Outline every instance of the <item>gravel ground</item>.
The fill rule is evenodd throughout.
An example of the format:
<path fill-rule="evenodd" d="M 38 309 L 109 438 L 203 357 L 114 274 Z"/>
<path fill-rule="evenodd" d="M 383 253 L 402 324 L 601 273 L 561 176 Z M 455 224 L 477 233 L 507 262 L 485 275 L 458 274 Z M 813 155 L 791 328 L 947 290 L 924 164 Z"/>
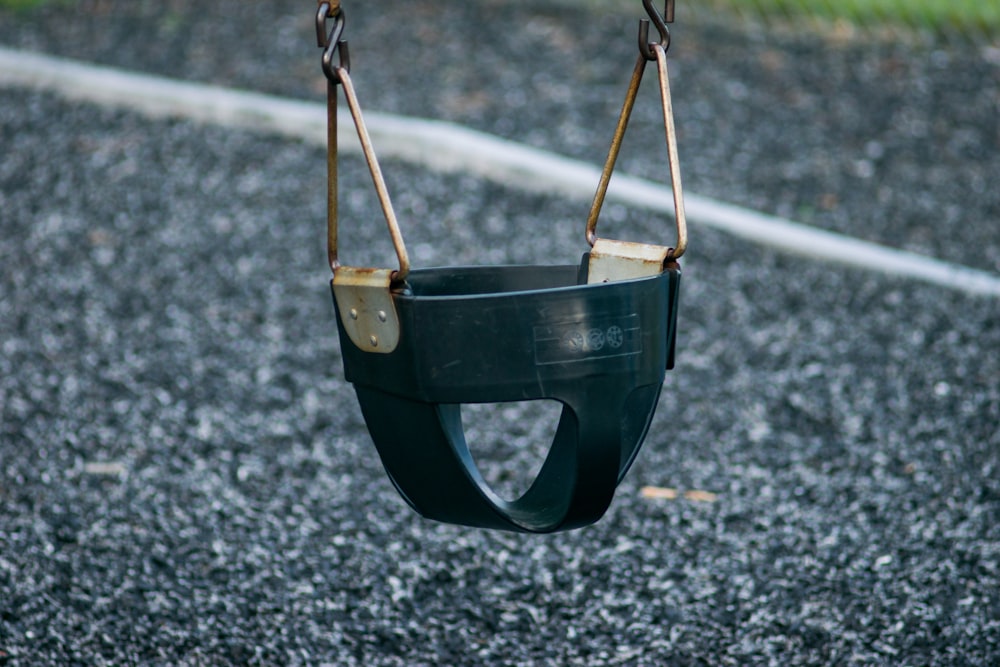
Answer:
<path fill-rule="evenodd" d="M 342 371 L 323 261 L 323 151 L 271 137 L 66 103 L 48 95 L 0 89 L 0 664 L 399 664 L 784 665 L 807 664 L 992 665 L 1000 663 L 1000 314 L 996 301 L 789 257 L 696 226 L 685 268 L 678 359 L 647 442 L 604 521 L 586 529 L 544 537 L 485 532 L 429 523 L 406 509 L 383 474 Z M 675 103 L 686 184 L 694 191 L 987 270 L 1000 270 L 1000 238 L 993 232 L 1000 208 L 1000 67 L 991 49 L 845 42 L 799 35 L 744 33 L 701 20 L 675 29 Z M 368 108 L 448 119 L 596 162 L 601 160 L 633 57 L 634 21 L 547 3 L 457 2 L 348 4 L 355 77 Z M 138 69 L 319 100 L 323 91 L 305 3 L 101 2 L 58 16 L 0 13 L 0 43 Z M 579 257 L 585 206 L 390 162 L 385 166 L 416 264 L 572 261 Z M 469 415 L 486 475 L 511 494 L 543 448 L 552 406 L 516 405 Z M 661 150 L 653 98 L 646 97 L 624 167 L 644 176 Z M 380 221 L 362 163 L 349 157 L 343 169 L 345 220 Z M 353 227 L 343 252 L 374 263 L 390 253 L 380 223 Z M 644 213 L 611 206 L 606 223 L 628 238 L 660 233 Z M 713 492 L 715 500 L 649 500 L 638 491 L 646 485 Z"/>

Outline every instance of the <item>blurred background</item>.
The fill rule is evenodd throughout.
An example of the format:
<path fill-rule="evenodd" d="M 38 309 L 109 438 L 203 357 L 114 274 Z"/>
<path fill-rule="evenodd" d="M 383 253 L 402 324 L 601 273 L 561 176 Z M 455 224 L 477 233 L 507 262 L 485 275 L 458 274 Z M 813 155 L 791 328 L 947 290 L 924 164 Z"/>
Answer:
<path fill-rule="evenodd" d="M 340 366 L 324 252 L 324 149 L 319 144 L 63 99 L 51 92 L 0 86 L 0 664 L 193 664 L 984 665 L 1000 665 L 1000 314 L 995 299 L 785 253 L 693 223 L 685 267 L 677 361 L 646 443 L 604 520 L 586 530 L 541 537 L 474 531 L 423 521 L 404 505 L 384 475 Z M 669 57 L 682 170 L 687 191 L 988 272 L 1000 274 L 1000 50 L 996 1 L 679 1 Z M 602 162 L 634 59 L 640 0 L 345 0 L 355 82 L 365 110 L 444 120 L 595 164 Z M 310 0 L 0 0 L 0 45 L 134 71 L 322 103 L 325 95 Z M 589 203 L 386 159 L 384 169 L 416 265 L 578 262 Z M 506 410 L 484 416 L 475 453 L 491 483 L 519 482 L 545 449 L 546 415 Z M 342 194 L 346 254 L 372 264 L 392 255 L 364 163 L 345 155 Z M 629 174 L 665 181 L 662 116 L 648 78 L 619 165 Z M 616 202 L 605 209 L 607 228 L 628 239 L 661 239 L 670 221 Z"/>
<path fill-rule="evenodd" d="M 702 2 L 680 2 L 684 19 L 711 20 L 738 23 L 747 27 L 763 27 L 793 30 L 810 29 L 827 35 L 850 36 L 877 36 L 890 39 L 921 40 L 925 42 L 952 41 L 982 43 L 995 42 L 1000 26 L 1000 4 L 975 0 L 706 0 Z M 625 0 L 584 0 L 591 5 L 617 5 L 626 9 L 635 4 Z M 567 0 L 555 0 L 565 5 L 580 4 Z"/>

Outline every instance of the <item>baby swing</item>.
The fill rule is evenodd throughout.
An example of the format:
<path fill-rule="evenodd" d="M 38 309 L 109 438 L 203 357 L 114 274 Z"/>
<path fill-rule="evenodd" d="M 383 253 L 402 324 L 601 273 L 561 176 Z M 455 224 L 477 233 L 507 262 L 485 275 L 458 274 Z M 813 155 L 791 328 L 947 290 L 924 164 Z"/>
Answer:
<path fill-rule="evenodd" d="M 640 21 L 638 57 L 587 222 L 585 236 L 590 247 L 579 266 L 491 266 L 412 269 L 352 83 L 347 44 L 342 38 L 346 18 L 338 0 L 320 1 L 315 23 L 328 87 L 328 251 L 333 293 L 346 379 L 354 385 L 366 424 L 389 477 L 406 502 L 424 517 L 450 523 L 523 532 L 546 533 L 589 525 L 602 517 L 644 440 L 657 404 L 666 370 L 673 367 L 680 269 L 677 262 L 688 244 L 666 61 L 671 36 L 666 24 L 673 21 L 673 0 L 667 0 L 663 15 L 643 0 L 649 19 Z M 595 229 L 647 62 L 657 65 L 676 221 L 677 243 L 669 247 L 598 238 Z M 536 478 L 522 496 L 510 502 L 501 498 L 489 487 L 473 461 L 461 422 L 462 403 L 496 403 L 552 398 L 563 405 L 553 442 Z M 343 89 L 397 254 L 398 269 L 341 266 L 337 245 L 337 87 Z M 659 32 L 659 42 L 649 42 L 649 21 Z"/>

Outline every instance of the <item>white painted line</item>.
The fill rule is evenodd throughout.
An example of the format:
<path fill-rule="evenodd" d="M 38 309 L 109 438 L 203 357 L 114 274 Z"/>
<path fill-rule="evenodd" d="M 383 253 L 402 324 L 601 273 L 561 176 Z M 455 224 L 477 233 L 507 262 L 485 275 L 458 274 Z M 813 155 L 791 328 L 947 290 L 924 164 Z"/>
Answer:
<path fill-rule="evenodd" d="M 154 117 L 179 117 L 207 123 L 271 132 L 321 145 L 326 144 L 324 105 L 135 73 L 0 47 L 0 85 L 32 88 L 52 92 L 69 99 L 133 110 Z M 591 200 L 599 177 L 599 167 L 447 123 L 369 112 L 365 114 L 372 140 L 381 156 L 399 159 L 442 171 L 470 173 L 522 189 Z M 1000 275 L 865 241 L 686 193 L 688 221 L 719 229 L 748 240 L 800 255 L 917 280 L 972 294 L 1000 296 Z M 608 199 L 672 216 L 673 201 L 669 188 L 658 183 L 619 174 L 611 182 Z M 361 152 L 347 115 L 340 122 L 345 131 L 339 139 L 342 151 Z"/>

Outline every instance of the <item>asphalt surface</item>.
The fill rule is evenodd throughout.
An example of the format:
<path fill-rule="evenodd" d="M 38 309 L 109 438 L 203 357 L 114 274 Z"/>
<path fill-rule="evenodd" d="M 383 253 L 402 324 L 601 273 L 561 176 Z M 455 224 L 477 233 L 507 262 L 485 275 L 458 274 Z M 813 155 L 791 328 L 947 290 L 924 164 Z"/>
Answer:
<path fill-rule="evenodd" d="M 678 356 L 647 442 L 606 517 L 593 527 L 544 537 L 487 532 L 429 523 L 412 513 L 396 495 L 381 468 L 342 370 L 325 270 L 323 151 L 274 137 L 63 102 L 53 95 L 3 88 L 0 104 L 0 664 L 186 664 L 995 665 L 1000 655 L 1000 303 L 962 293 L 783 255 L 695 226 L 685 260 Z M 674 98 L 685 183 L 692 191 L 982 269 L 999 272 L 1000 66 L 992 49 L 742 31 L 703 18 L 686 23 L 680 6 L 674 37 Z M 634 19 L 552 3 L 350 3 L 348 29 L 358 91 L 368 108 L 450 120 L 594 162 L 602 159 L 634 56 Z M 302 3 L 100 2 L 66 14 L 0 12 L 0 43 L 160 74 L 319 100 L 323 90 L 309 7 Z M 416 265 L 577 261 L 586 206 L 390 161 L 384 166 Z M 544 450 L 552 406 L 519 405 L 470 411 L 470 427 L 486 477 L 511 494 Z M 346 157 L 343 170 L 344 253 L 374 264 L 392 256 L 362 162 Z M 655 98 L 644 95 L 622 167 L 633 174 L 664 177 Z M 659 237 L 666 222 L 614 205 L 604 223 L 624 238 Z M 677 488 L 679 500 L 647 499 L 643 486 Z"/>

